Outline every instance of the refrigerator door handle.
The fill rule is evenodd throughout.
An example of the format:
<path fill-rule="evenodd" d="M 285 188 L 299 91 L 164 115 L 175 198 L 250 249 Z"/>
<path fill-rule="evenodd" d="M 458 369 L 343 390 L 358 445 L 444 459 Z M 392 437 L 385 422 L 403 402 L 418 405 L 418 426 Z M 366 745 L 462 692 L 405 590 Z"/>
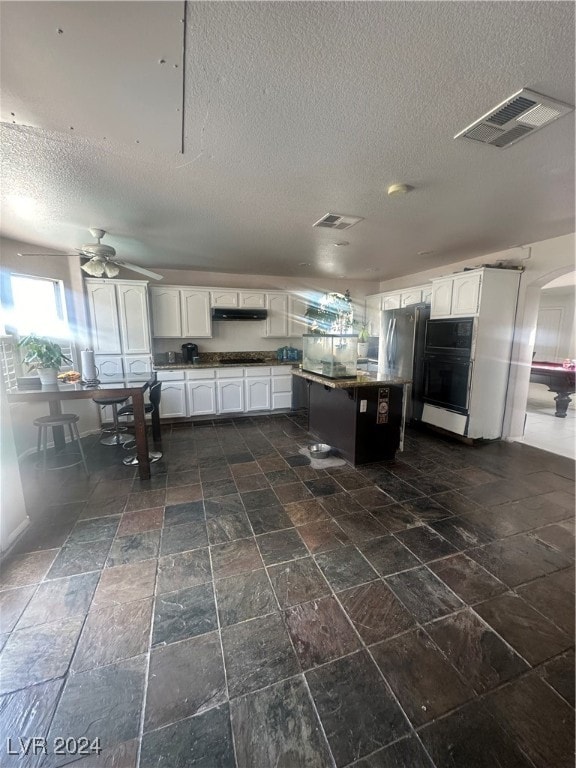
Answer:
<path fill-rule="evenodd" d="M 389 369 L 393 367 L 396 361 L 397 350 L 396 347 L 396 317 L 394 317 L 391 322 L 391 326 L 390 341 L 388 345 L 389 354 L 388 355 L 388 361 Z"/>

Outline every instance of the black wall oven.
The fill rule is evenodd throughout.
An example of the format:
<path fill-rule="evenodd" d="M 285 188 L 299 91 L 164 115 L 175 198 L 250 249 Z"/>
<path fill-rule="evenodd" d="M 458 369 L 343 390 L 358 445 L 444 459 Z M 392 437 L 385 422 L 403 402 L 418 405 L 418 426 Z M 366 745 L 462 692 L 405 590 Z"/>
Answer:
<path fill-rule="evenodd" d="M 474 336 L 474 318 L 461 318 L 457 319 L 427 320 L 423 367 L 423 402 L 464 415 L 468 413 L 470 383 L 472 364 L 472 352 Z"/>

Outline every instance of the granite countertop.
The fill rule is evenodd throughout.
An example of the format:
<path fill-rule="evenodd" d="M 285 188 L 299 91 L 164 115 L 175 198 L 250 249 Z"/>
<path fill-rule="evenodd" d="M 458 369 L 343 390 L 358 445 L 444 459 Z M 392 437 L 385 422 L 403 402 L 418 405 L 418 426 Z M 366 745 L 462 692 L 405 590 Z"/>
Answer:
<path fill-rule="evenodd" d="M 219 362 L 183 363 L 171 363 L 153 364 L 153 370 L 191 370 L 200 369 L 223 368 L 237 368 L 261 366 L 294 366 L 299 364 L 293 361 L 280 361 L 273 359 L 271 360 L 264 360 L 256 362 L 232 364 Z"/>
<path fill-rule="evenodd" d="M 357 378 L 347 379 L 331 379 L 323 376 L 298 369 L 293 369 L 292 374 L 325 386 L 336 389 L 343 389 L 363 387 L 394 385 L 400 386 L 409 383 L 413 380 L 403 378 L 384 376 L 378 373 L 369 373 L 362 371 L 357 372 Z"/>

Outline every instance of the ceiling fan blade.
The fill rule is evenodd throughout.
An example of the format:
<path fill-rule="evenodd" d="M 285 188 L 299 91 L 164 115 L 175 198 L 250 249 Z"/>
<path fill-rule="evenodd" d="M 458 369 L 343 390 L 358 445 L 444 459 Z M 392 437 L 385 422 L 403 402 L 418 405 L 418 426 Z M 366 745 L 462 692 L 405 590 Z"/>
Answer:
<path fill-rule="evenodd" d="M 127 269 L 141 274 L 156 280 L 162 280 L 163 276 L 150 270 L 141 267 L 136 265 L 119 260 L 116 259 L 112 262 Z"/>
<path fill-rule="evenodd" d="M 22 253 L 24 252 L 16 254 L 20 257 L 28 257 L 41 256 L 43 257 L 56 256 L 60 257 L 65 256 L 73 256 L 77 254 L 72 253 L 59 253 L 55 252 L 49 253 L 38 252 L 34 253 Z"/>

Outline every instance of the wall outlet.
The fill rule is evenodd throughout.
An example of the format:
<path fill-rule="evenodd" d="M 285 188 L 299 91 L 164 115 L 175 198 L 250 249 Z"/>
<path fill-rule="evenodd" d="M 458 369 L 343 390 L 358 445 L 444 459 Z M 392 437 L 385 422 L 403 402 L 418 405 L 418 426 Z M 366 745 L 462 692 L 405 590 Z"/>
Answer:
<path fill-rule="evenodd" d="M 367 401 L 368 400 L 364 399 L 360 401 L 360 411 L 361 413 L 365 413 L 367 410 Z"/>

